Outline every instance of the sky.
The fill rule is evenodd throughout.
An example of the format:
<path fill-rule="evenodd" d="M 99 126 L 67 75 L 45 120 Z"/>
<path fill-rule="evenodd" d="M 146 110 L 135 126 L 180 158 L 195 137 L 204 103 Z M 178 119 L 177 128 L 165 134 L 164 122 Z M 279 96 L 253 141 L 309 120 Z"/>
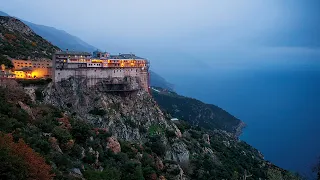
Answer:
<path fill-rule="evenodd" d="M 320 0 L 306 0 L 302 1 L 294 0 L 155 0 L 59 0 L 0 0 L 1 4 L 0 10 L 14 16 L 35 23 L 55 27 L 77 36 L 92 45 L 112 53 L 127 52 L 132 52 L 140 56 L 148 58 L 152 64 L 152 68 L 167 74 L 178 72 L 177 67 L 184 66 L 183 71 L 194 69 L 200 72 L 204 70 L 215 70 L 257 68 L 276 64 L 285 65 L 289 63 L 304 64 L 316 64 L 315 59 L 320 58 Z"/>

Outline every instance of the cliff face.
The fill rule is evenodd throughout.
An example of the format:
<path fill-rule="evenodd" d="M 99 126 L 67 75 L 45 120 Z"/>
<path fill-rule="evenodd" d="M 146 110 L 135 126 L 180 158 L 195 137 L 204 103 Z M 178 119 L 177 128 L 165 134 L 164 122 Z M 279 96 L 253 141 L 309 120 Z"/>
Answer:
<path fill-rule="evenodd" d="M 46 157 L 48 165 L 52 168 L 57 179 L 113 179 L 117 180 L 138 179 L 169 179 L 175 180 L 194 179 L 240 179 L 244 177 L 251 177 L 251 179 L 269 179 L 273 177 L 284 179 L 297 179 L 286 171 L 263 160 L 261 153 L 249 145 L 234 138 L 234 134 L 218 129 L 212 131 L 193 126 L 184 121 L 169 121 L 167 116 L 162 112 L 148 93 L 140 91 L 131 93 L 108 93 L 95 89 L 87 89 L 84 85 L 86 80 L 71 78 L 55 85 L 50 84 L 40 87 L 23 89 L 16 86 L 11 86 L 6 88 L 0 87 L 0 141 L 3 133 L 10 134 L 16 139 L 22 139 L 31 148 L 40 155 Z"/>
<path fill-rule="evenodd" d="M 136 141 L 143 141 L 145 138 L 147 130 L 152 126 L 156 125 L 166 129 L 176 131 L 176 126 L 171 122 L 168 119 L 162 112 L 158 106 L 148 93 L 144 91 L 111 93 L 102 91 L 104 86 L 103 82 L 98 83 L 95 87 L 90 88 L 86 88 L 86 79 L 81 79 L 71 78 L 68 80 L 55 85 L 51 84 L 44 90 L 44 102 L 54 105 L 65 110 L 70 114 L 77 116 L 78 118 L 90 123 L 99 128 L 107 128 L 118 137 L 125 140 Z M 134 83 L 131 83 L 133 87 L 138 86 Z M 129 82 L 137 82 L 133 80 Z"/>

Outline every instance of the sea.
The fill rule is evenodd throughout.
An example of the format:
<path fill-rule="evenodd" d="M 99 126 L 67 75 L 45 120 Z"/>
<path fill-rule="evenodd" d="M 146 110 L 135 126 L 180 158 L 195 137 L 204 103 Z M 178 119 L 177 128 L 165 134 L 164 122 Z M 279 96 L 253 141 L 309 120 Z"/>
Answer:
<path fill-rule="evenodd" d="M 214 104 L 224 109 L 247 124 L 247 126 L 240 137 L 241 140 L 245 141 L 263 153 L 265 159 L 280 167 L 291 171 L 300 173 L 309 179 L 313 179 L 312 168 L 319 159 L 320 151 L 320 62 L 314 62 L 310 64 L 306 63 L 299 65 L 299 64 L 279 66 L 273 66 L 257 69 L 250 69 L 217 71 L 203 70 L 206 72 L 188 73 L 178 73 L 168 79 L 175 85 L 175 90 L 180 94 L 190 97 L 196 98 L 206 103 Z"/>

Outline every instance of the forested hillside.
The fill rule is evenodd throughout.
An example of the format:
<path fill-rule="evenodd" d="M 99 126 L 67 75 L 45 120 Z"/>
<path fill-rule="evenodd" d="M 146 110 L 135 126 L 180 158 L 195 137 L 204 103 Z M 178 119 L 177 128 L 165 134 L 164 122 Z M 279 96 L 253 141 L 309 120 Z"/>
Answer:
<path fill-rule="evenodd" d="M 165 90 L 161 88 L 153 88 L 152 93 L 153 98 L 155 99 L 161 108 L 163 110 L 171 115 L 172 117 L 187 121 L 188 122 L 193 125 L 213 130 L 216 129 L 221 129 L 235 134 L 239 136 L 243 127 L 244 129 L 244 123 L 224 110 L 214 105 L 210 104 L 206 104 L 196 99 L 187 97 L 181 96 L 176 93 L 172 91 Z"/>
<path fill-rule="evenodd" d="M 3 63 L 10 66 L 10 61 L 7 60 L 10 58 L 22 59 L 26 59 L 33 58 L 31 59 L 46 58 L 52 58 L 52 54 L 60 48 L 53 45 L 38 35 L 34 33 L 31 29 L 19 20 L 11 17 L 4 16 L 0 16 L 0 64 Z"/>

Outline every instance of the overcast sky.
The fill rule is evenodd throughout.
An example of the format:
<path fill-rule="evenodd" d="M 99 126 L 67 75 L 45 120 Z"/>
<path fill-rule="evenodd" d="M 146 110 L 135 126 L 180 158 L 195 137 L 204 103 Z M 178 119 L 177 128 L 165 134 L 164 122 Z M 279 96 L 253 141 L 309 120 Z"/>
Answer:
<path fill-rule="evenodd" d="M 161 71 L 169 71 L 182 64 L 185 69 L 197 67 L 201 70 L 219 67 L 239 68 L 276 63 L 286 63 L 295 58 L 304 64 L 320 57 L 320 0 L 305 0 L 301 1 L 287 0 L 112 0 L 0 0 L 1 10 L 13 16 L 35 23 L 54 27 L 68 32 L 79 37 L 90 44 L 113 53 L 124 52 L 133 52 L 138 55 L 149 58 L 152 63 L 152 67 Z M 169 62 L 173 65 L 171 69 L 166 67 Z"/>

